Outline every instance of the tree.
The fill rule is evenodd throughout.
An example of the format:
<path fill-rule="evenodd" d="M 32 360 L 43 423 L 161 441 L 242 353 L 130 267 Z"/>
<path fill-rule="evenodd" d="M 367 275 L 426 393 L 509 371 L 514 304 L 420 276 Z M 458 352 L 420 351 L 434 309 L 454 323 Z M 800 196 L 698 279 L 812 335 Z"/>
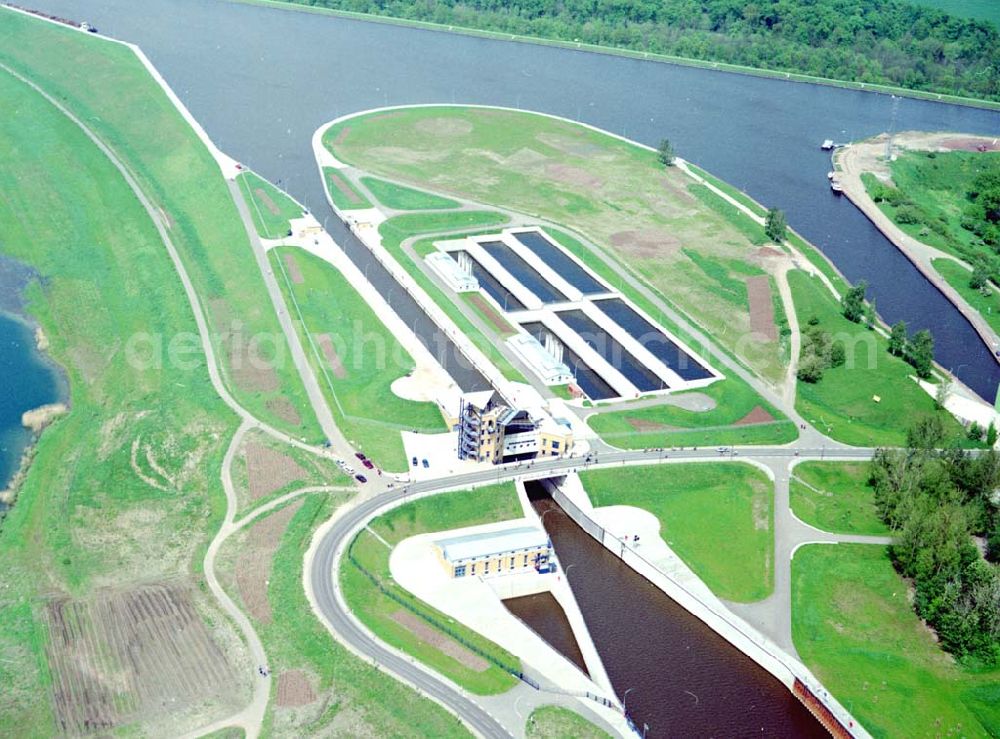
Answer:
<path fill-rule="evenodd" d="M 935 404 L 938 409 L 944 409 L 947 399 L 951 393 L 953 384 L 951 380 L 945 377 L 937 386 L 935 396 Z"/>
<path fill-rule="evenodd" d="M 994 422 L 991 422 L 987 430 L 986 441 L 988 447 L 993 448 L 997 441 L 998 432 Z"/>
<path fill-rule="evenodd" d="M 889 352 L 896 356 L 903 356 L 906 350 L 908 338 L 906 323 L 902 319 L 892 326 L 889 338 Z"/>
<path fill-rule="evenodd" d="M 978 291 L 984 291 L 987 287 L 989 276 L 988 272 L 982 264 L 977 264 L 974 268 L 969 283 L 970 287 Z"/>
<path fill-rule="evenodd" d="M 931 376 L 934 354 L 934 340 L 929 330 L 924 329 L 915 334 L 908 348 L 908 360 L 915 369 L 918 376 L 922 379 L 927 379 Z"/>
<path fill-rule="evenodd" d="M 843 314 L 848 320 L 857 323 L 861 321 L 865 316 L 865 296 L 867 288 L 867 281 L 861 280 L 858 284 L 848 290 L 843 296 L 841 301 Z"/>
<path fill-rule="evenodd" d="M 777 243 L 784 241 L 786 237 L 787 225 L 784 213 L 779 209 L 773 207 L 768 209 L 765 221 L 765 232 L 768 238 Z"/>
<path fill-rule="evenodd" d="M 665 166 L 674 166 L 675 154 L 671 142 L 667 139 L 662 139 L 659 145 L 657 152 L 658 161 Z"/>

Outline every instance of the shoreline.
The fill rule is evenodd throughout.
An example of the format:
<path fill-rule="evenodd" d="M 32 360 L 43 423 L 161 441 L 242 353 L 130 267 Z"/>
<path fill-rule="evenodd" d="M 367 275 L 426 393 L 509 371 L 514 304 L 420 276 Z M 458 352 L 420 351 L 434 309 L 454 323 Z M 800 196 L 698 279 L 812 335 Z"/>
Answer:
<path fill-rule="evenodd" d="M 229 0 L 236 3 L 330 16 L 365 22 L 369 22 L 497 40 L 553 47 L 701 69 L 807 84 L 811 84 L 872 93 L 897 96 L 987 110 L 1000 111 L 1000 102 L 904 88 L 881 84 L 857 82 L 812 76 L 802 73 L 759 68 L 601 45 L 494 31 L 465 26 L 452 25 L 321 7 L 282 0 Z"/>
<path fill-rule="evenodd" d="M 861 146 L 883 146 L 885 133 L 875 137 L 851 144 L 836 151 L 833 156 L 833 164 L 843 188 L 843 194 L 904 256 L 924 277 L 930 284 L 950 302 L 975 331 L 998 364 L 1000 364 L 1000 337 L 977 311 L 933 268 L 931 261 L 935 258 L 948 258 L 965 265 L 964 261 L 953 255 L 930 246 L 907 234 L 872 200 L 860 176 L 864 173 L 877 174 L 857 160 Z M 966 138 L 988 141 L 992 138 L 968 134 L 957 134 Z M 898 144 L 898 148 L 916 151 L 933 150 L 929 148 L 909 147 Z M 932 136 L 952 136 L 956 134 L 935 134 Z M 896 136 L 900 138 L 906 136 L 905 132 Z"/>

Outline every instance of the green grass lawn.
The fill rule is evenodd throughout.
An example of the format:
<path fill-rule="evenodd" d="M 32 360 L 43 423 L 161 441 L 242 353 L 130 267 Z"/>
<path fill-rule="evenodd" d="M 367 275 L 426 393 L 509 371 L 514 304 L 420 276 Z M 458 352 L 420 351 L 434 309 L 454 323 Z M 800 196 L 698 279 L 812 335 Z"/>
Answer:
<path fill-rule="evenodd" d="M 551 705 L 537 708 L 529 716 L 525 728 L 525 736 L 529 739 L 610 739 L 610 735 L 592 723 L 573 711 L 557 706 Z"/>
<path fill-rule="evenodd" d="M 798 549 L 792 564 L 792 629 L 794 644 L 801 658 L 822 682 L 875 737 L 1000 736 L 1000 670 L 977 671 L 960 666 L 937 646 L 932 634 L 915 615 L 908 598 L 908 586 L 894 571 L 883 546 L 841 544 L 837 545 L 811 545 Z"/>
<path fill-rule="evenodd" d="M 373 206 L 369 199 L 338 169 L 327 167 L 323 167 L 325 185 L 334 203 L 338 208 L 343 210 L 371 208 Z"/>
<path fill-rule="evenodd" d="M 307 497 L 286 528 L 274 557 L 268 592 L 273 621 L 256 625 L 268 655 L 269 665 L 275 676 L 286 670 L 303 670 L 312 681 L 319 700 L 311 709 L 282 708 L 275 705 L 273 693 L 265 719 L 264 734 L 275 736 L 310 736 L 343 731 L 346 726 L 354 736 L 399 736 L 410 735 L 452 737 L 468 737 L 468 733 L 459 720 L 441 707 L 350 652 L 334 639 L 317 619 L 303 591 L 302 582 L 304 556 L 315 530 L 344 499 L 314 493 Z"/>
<path fill-rule="evenodd" d="M 252 172 L 246 171 L 236 177 L 246 200 L 257 231 L 261 237 L 272 239 L 284 237 L 288 233 L 291 219 L 302 217 L 303 209 L 286 194 L 263 178 Z"/>
<path fill-rule="evenodd" d="M 258 417 L 298 437 L 319 441 L 322 436 L 293 363 L 283 360 L 289 352 L 251 251 L 249 240 L 223 176 L 206 148 L 129 48 L 11 12 L 4 12 L 0 35 L 0 60 L 53 94 L 115 150 L 169 224 L 170 235 L 203 302 L 226 381 L 237 400 Z M 240 348 L 257 350 L 254 356 L 240 356 Z M 250 341 L 257 336 L 268 336 L 267 342 Z"/>
<path fill-rule="evenodd" d="M 773 591 L 773 484 L 761 471 L 748 465 L 736 463 L 689 463 L 646 466 L 635 466 L 582 472 L 580 477 L 595 506 L 630 505 L 645 509 L 657 516 L 661 525 L 661 536 L 674 551 L 720 598 L 741 602 L 753 602 L 767 597 Z"/>
<path fill-rule="evenodd" d="M 502 225 L 507 219 L 500 214 L 489 211 L 418 215 L 415 219 L 409 215 L 394 217 L 384 222 L 380 227 L 384 247 L 459 328 L 486 356 L 507 379 L 518 382 L 528 382 L 525 378 L 497 348 L 495 339 L 485 334 L 470 319 L 465 310 L 479 311 L 472 307 L 465 308 L 467 299 L 442 291 L 421 269 L 402 248 L 402 242 L 409 238 L 420 234 L 442 230 L 448 231 L 479 226 Z M 413 242 L 413 250 L 415 254 L 424 256 L 434 249 L 433 244 L 439 237 L 429 237 Z M 468 235 L 475 235 L 483 231 L 474 230 L 469 232 L 451 233 L 440 238 L 455 239 Z M 469 214 L 479 214 L 469 219 Z"/>
<path fill-rule="evenodd" d="M 879 517 L 874 503 L 873 492 L 868 485 L 869 464 L 863 463 L 810 461 L 795 465 L 790 484 L 790 502 L 793 513 L 806 523 L 824 530 L 836 533 L 886 535 L 890 532 Z"/>
<path fill-rule="evenodd" d="M 14 727 L 22 736 L 49 736 L 57 732 L 50 699 L 42 610 L 52 593 L 83 597 L 110 583 L 122 589 L 137 582 L 198 578 L 202 551 L 221 521 L 225 505 L 219 477 L 222 456 L 239 419 L 219 399 L 209 382 L 205 358 L 197 343 L 176 363 L 157 340 L 198 331 L 174 267 L 149 217 L 114 166 L 78 128 L 31 88 L 0 70 L 0 96 L 7 111 L 0 118 L 0 251 L 39 272 L 25 293 L 27 311 L 43 328 L 51 343 L 49 353 L 65 369 L 73 410 L 43 433 L 16 505 L 4 520 L 0 548 L 4 568 L 0 615 L 0 726 Z M 21 18 L 1 9 L 2 37 L 12 33 L 36 45 L 65 36 L 37 20 L 20 30 Z M 147 484 L 132 468 L 132 445 L 136 445 L 136 467 L 158 485 Z M 128 344 L 137 336 L 153 337 L 148 344 Z M 140 723 L 122 728 L 143 734 Z M 211 604 L 206 613 L 222 618 Z"/>
<path fill-rule="evenodd" d="M 374 177 L 363 177 L 359 180 L 368 190 L 383 206 L 396 210 L 430 210 L 459 208 L 460 204 L 452 199 L 443 197 L 424 191 L 411 188 Z"/>
<path fill-rule="evenodd" d="M 297 322 L 304 344 L 338 424 L 346 436 L 383 468 L 398 471 L 408 468 L 400 434 L 404 429 L 435 433 L 447 430 L 437 404 L 405 400 L 392 393 L 391 383 L 411 371 L 416 365 L 407 352 L 340 272 L 330 264 L 296 247 L 279 247 L 269 254 L 290 310 L 295 314 L 297 304 L 305 325 Z M 327 357 L 323 348 L 326 336 L 339 361 L 339 371 Z M 286 263 L 290 255 L 300 272 L 302 282 L 296 284 Z"/>
<path fill-rule="evenodd" d="M 817 384 L 798 382 L 796 405 L 803 418 L 834 439 L 849 444 L 863 446 L 887 445 L 900 446 L 905 443 L 906 431 L 919 416 L 940 413 L 948 434 L 959 436 L 963 429 L 948 412 L 936 410 L 934 400 L 911 379 L 912 367 L 887 352 L 887 339 L 843 317 L 838 303 L 818 279 L 796 271 L 788 274 L 799 323 L 803 326 L 813 317 L 819 318 L 819 327 L 847 343 L 847 364 L 827 370 Z M 880 402 L 874 401 L 873 396 L 879 396 Z"/>
<path fill-rule="evenodd" d="M 574 123 L 523 112 L 436 106 L 396 110 L 389 114 L 358 116 L 329 128 L 323 142 L 337 158 L 371 174 L 391 178 L 445 195 L 453 195 L 566 224 L 620 259 L 671 302 L 701 325 L 731 352 L 741 352 L 743 360 L 770 378 L 778 347 L 749 350 L 738 338 L 749 333 L 750 317 L 746 307 L 736 309 L 718 293 L 716 276 L 704 274 L 692 261 L 691 253 L 725 266 L 731 279 L 741 279 L 739 272 L 728 271 L 732 263 L 755 264 L 754 243 L 764 243 L 762 228 L 702 185 L 690 191 L 691 177 L 677 169 L 659 165 L 655 152 Z M 681 270 L 688 279 L 676 279 Z"/>
<path fill-rule="evenodd" d="M 794 231 L 788 230 L 788 241 L 800 251 L 818 270 L 826 276 L 837 291 L 841 295 L 847 292 L 850 286 L 838 272 L 832 264 L 817 248 L 806 241 Z"/>
<path fill-rule="evenodd" d="M 968 302 L 971 307 L 980 313 L 994 331 L 1000 333 L 1000 295 L 996 288 L 990 285 L 988 295 L 969 286 L 969 281 L 972 273 L 962 265 L 951 259 L 939 258 L 932 260 L 932 265 L 937 272 Z"/>
<path fill-rule="evenodd" d="M 436 648 L 421 641 L 391 617 L 404 606 L 381 592 L 355 563 L 346 558 L 342 563 L 340 575 L 345 598 L 362 621 L 383 639 L 412 655 L 477 694 L 492 694 L 504 692 L 516 684 L 518 680 L 493 663 L 485 672 L 477 672 Z M 507 483 L 425 497 L 399 507 L 373 520 L 368 527 L 392 546 L 410 536 L 523 517 L 514 484 Z M 453 634 L 504 664 L 519 670 L 519 661 L 515 657 L 472 630 L 465 627 L 419 600 L 394 583 L 389 572 L 389 549 L 370 533 L 364 530 L 352 544 L 350 551 L 361 566 L 378 579 L 382 586 L 404 601 L 414 612 L 428 616 L 433 624 L 444 625 Z"/>
<path fill-rule="evenodd" d="M 758 216 L 765 217 L 767 213 L 767 208 L 760 204 L 747 194 L 734 186 L 719 179 L 699 167 L 688 162 L 687 165 L 690 169 L 708 182 L 734 199 L 749 209 Z"/>
<path fill-rule="evenodd" d="M 936 8 L 944 12 L 958 17 L 978 19 L 990 22 L 1000 29 L 1000 5 L 994 0 L 912 0 L 917 4 Z"/>
<path fill-rule="evenodd" d="M 691 411 L 672 405 L 663 405 L 629 410 L 626 403 L 624 409 L 591 414 L 587 420 L 588 424 L 607 442 L 617 447 L 629 449 L 680 446 L 710 446 L 714 444 L 781 444 L 793 441 L 799 436 L 795 425 L 759 396 L 747 385 L 734 378 L 717 382 L 703 389 L 689 391 L 705 394 L 716 401 L 716 408 L 706 412 Z M 752 425 L 735 425 L 757 407 L 767 411 L 776 420 Z"/>

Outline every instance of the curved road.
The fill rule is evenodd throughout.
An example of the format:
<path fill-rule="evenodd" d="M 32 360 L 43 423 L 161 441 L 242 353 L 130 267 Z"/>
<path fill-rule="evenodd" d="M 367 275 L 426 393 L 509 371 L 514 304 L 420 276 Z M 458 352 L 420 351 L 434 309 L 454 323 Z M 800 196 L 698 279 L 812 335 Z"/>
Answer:
<path fill-rule="evenodd" d="M 355 651 L 371 658 L 389 672 L 414 686 L 458 715 L 478 734 L 484 737 L 505 739 L 511 735 L 498 721 L 476 702 L 447 682 L 400 656 L 366 631 L 342 604 L 337 594 L 336 573 L 339 568 L 340 553 L 350 537 L 371 518 L 414 493 L 431 493 L 460 488 L 479 483 L 526 478 L 549 477 L 572 472 L 584 467 L 609 467 L 618 464 L 669 460 L 746 459 L 756 461 L 763 459 L 870 459 L 874 450 L 865 448 L 799 449 L 792 447 L 739 448 L 723 455 L 717 449 L 647 450 L 596 453 L 592 463 L 587 461 L 588 457 L 544 460 L 504 465 L 494 470 L 487 470 L 416 482 L 372 496 L 342 514 L 321 537 L 316 546 L 308 575 L 315 602 L 328 626 Z"/>

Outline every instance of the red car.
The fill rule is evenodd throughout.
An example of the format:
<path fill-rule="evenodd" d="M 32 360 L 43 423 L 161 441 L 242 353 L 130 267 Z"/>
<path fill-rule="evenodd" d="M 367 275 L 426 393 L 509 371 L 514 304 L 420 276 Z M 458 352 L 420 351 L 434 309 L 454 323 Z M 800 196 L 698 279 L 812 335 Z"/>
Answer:
<path fill-rule="evenodd" d="M 367 459 L 366 455 L 360 452 L 356 452 L 355 455 L 358 459 L 363 461 Z"/>
<path fill-rule="evenodd" d="M 367 459 L 363 459 L 362 462 L 363 466 L 369 470 L 374 469 L 374 465 L 371 460 Z"/>

